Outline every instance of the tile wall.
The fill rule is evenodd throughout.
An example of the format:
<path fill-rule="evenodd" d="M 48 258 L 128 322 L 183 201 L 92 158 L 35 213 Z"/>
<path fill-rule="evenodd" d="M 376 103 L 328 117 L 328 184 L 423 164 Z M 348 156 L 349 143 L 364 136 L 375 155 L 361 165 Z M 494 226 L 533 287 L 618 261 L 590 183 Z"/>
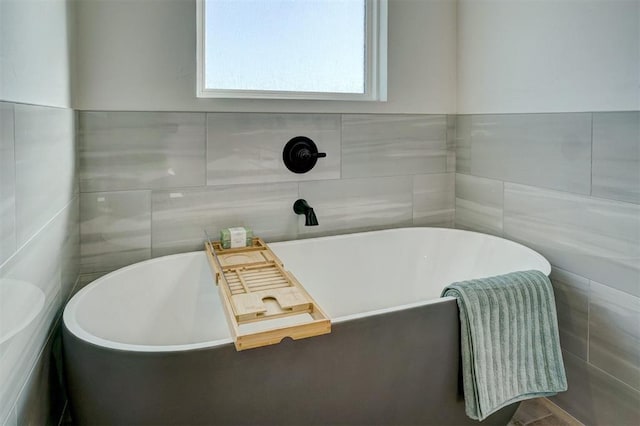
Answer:
<path fill-rule="evenodd" d="M 457 227 L 490 233 L 521 242 L 541 252 L 553 264 L 552 279 L 555 288 L 561 339 L 570 388 L 552 400 L 588 425 L 640 425 L 640 112 L 601 113 L 463 115 L 457 117 L 455 134 L 457 174 L 455 180 L 455 222 Z"/>
<path fill-rule="evenodd" d="M 0 424 L 56 424 L 65 404 L 64 392 L 56 378 L 55 364 L 61 352 L 51 350 L 57 343 L 56 337 L 62 308 L 77 281 L 79 270 L 79 197 L 75 158 L 75 112 L 69 109 L 0 102 L 0 376 Z M 22 297 L 24 289 L 32 290 L 33 298 Z"/>
<path fill-rule="evenodd" d="M 453 119 L 444 115 L 350 115 L 328 114 L 99 112 L 80 112 L 78 126 L 81 235 L 81 263 L 82 281 L 87 282 L 107 272 L 138 261 L 169 254 L 202 249 L 205 230 L 215 238 L 221 228 L 237 225 L 249 226 L 267 242 L 374 229 L 417 225 L 452 226 L 454 215 L 455 154 L 453 140 Z M 310 137 L 328 157 L 320 159 L 312 172 L 300 175 L 287 171 L 282 161 L 282 149 L 290 138 L 301 135 Z M 305 198 L 315 210 L 320 226 L 305 228 L 303 218 L 293 214 L 292 205 L 297 198 Z"/>
<path fill-rule="evenodd" d="M 543 253 L 552 263 L 562 342 L 571 389 L 554 400 L 586 424 L 629 424 L 640 420 L 640 220 L 640 112 L 478 115 L 382 115 L 122 112 L 78 112 L 78 133 L 81 284 L 123 266 L 157 256 L 202 249 L 205 229 L 214 238 L 223 227 L 245 224 L 268 242 L 399 226 L 453 226 L 476 230 L 519 241 Z M 295 175 L 282 166 L 281 149 L 292 136 L 309 135 L 327 155 L 309 174 Z M 292 211 L 292 203 L 299 197 L 307 199 L 316 211 L 321 226 L 308 228 Z"/>

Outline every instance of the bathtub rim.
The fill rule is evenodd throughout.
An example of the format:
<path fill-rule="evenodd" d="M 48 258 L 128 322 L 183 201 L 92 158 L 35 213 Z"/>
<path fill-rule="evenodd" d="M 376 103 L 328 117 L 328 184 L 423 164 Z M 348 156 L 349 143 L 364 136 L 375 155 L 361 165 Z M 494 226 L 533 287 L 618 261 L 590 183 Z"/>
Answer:
<path fill-rule="evenodd" d="M 102 338 L 86 331 L 78 322 L 75 315 L 76 308 L 94 287 L 98 286 L 103 281 L 137 267 L 163 261 L 167 258 L 174 258 L 194 256 L 204 252 L 205 250 L 167 255 L 134 263 L 103 275 L 79 290 L 68 302 L 63 311 L 63 326 L 73 335 L 84 342 L 108 349 L 122 351 L 152 353 L 180 352 L 211 348 L 234 343 L 231 337 L 195 343 L 171 345 L 140 345 L 118 342 Z M 414 232 L 418 229 L 427 229 L 438 232 L 473 234 L 481 235 L 486 238 L 516 245 L 527 250 L 544 261 L 546 271 L 542 271 L 548 277 L 551 271 L 551 266 L 548 260 L 535 250 L 515 241 L 493 235 L 472 231 L 450 228 L 420 227 L 404 227 L 344 234 L 273 242 L 279 245 L 289 245 L 312 240 L 337 240 L 346 238 L 356 235 L 375 233 L 406 232 Z M 444 296 L 390 307 L 351 314 L 329 319 L 333 324 L 420 307 L 456 299 L 449 296 Z"/>

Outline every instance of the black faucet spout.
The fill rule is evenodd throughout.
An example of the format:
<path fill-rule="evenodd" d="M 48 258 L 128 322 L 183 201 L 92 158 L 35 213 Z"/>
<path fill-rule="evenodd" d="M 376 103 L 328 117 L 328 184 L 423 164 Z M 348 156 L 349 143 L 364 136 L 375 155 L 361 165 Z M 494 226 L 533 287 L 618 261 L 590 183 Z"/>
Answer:
<path fill-rule="evenodd" d="M 312 207 L 308 204 L 306 200 L 302 199 L 297 199 L 293 206 L 293 209 L 296 214 L 305 214 L 305 226 L 318 226 L 318 221 L 314 211 Z"/>
<path fill-rule="evenodd" d="M 309 209 L 305 215 L 305 226 L 317 226 L 318 224 L 317 218 L 313 209 L 314 208 L 309 208 Z"/>

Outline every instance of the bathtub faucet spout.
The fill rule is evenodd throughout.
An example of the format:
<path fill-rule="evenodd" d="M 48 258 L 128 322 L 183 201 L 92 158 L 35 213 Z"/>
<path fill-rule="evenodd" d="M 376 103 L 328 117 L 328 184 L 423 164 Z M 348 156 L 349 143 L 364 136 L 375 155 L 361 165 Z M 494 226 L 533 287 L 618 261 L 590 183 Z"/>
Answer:
<path fill-rule="evenodd" d="M 299 215 L 304 213 L 305 217 L 305 226 L 317 226 L 318 224 L 317 218 L 312 207 L 308 204 L 306 200 L 302 199 L 299 199 L 294 203 L 293 208 L 294 212 Z"/>

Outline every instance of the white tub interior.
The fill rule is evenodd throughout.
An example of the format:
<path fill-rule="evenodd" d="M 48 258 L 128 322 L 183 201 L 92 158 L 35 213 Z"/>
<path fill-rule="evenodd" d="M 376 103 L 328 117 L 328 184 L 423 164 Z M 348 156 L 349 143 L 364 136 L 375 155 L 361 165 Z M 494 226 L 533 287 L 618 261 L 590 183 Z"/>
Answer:
<path fill-rule="evenodd" d="M 434 228 L 405 228 L 339 236 L 309 239 L 271 244 L 272 249 L 312 295 L 334 322 L 431 303 L 437 303 L 442 289 L 452 282 L 501 274 L 521 270 L 536 269 L 548 274 L 551 266 L 540 254 L 519 244 L 499 238 L 473 232 Z M 71 332 L 88 342 L 116 349 L 146 351 L 185 350 L 211 346 L 231 342 L 225 318 L 204 251 L 153 259 L 126 267 L 96 280 L 75 295 L 64 310 L 64 322 Z"/>

